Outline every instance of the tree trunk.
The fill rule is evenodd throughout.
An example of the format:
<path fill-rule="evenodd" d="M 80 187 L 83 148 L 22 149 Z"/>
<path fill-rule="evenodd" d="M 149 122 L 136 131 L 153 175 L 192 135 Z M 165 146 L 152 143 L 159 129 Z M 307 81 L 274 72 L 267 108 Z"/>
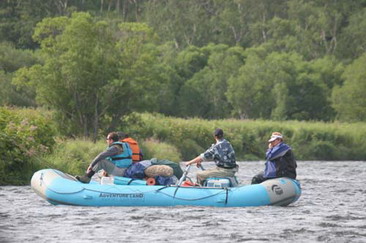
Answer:
<path fill-rule="evenodd" d="M 119 15 L 120 11 L 120 0 L 117 0 L 116 3 L 116 11 Z"/>

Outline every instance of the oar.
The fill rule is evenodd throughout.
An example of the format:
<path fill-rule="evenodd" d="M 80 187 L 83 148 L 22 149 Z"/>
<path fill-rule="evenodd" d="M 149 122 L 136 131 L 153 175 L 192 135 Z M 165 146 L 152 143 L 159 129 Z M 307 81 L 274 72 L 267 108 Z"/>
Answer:
<path fill-rule="evenodd" d="M 185 170 L 182 176 L 176 185 L 177 186 L 174 193 L 174 198 L 176 194 L 178 189 L 179 189 L 184 180 L 187 178 L 187 175 L 191 166 L 192 165 L 188 165 Z"/>
<path fill-rule="evenodd" d="M 187 175 L 191 166 L 192 165 L 188 165 L 185 170 L 182 176 L 176 185 L 179 187 L 184 182 L 187 177 Z"/>

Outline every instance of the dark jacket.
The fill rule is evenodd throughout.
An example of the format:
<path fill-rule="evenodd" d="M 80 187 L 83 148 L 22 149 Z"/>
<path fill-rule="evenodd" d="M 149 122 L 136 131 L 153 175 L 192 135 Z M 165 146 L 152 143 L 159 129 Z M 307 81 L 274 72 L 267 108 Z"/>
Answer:
<path fill-rule="evenodd" d="M 276 177 L 288 177 L 294 179 L 296 179 L 297 173 L 296 175 L 296 170 L 297 164 L 294 157 L 292 150 L 289 150 L 284 156 L 274 160 L 276 164 Z"/>
<path fill-rule="evenodd" d="M 291 149 L 287 144 L 282 143 L 277 146 L 273 148 L 268 150 L 266 154 L 266 168 L 264 174 L 264 178 L 269 178 L 288 177 L 296 180 L 296 170 L 297 164 L 294 157 L 293 153 Z"/>

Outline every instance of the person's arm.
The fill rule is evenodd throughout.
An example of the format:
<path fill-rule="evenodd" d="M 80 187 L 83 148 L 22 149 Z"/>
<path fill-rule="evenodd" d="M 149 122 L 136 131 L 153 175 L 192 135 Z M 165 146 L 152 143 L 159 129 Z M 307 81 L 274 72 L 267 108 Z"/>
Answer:
<path fill-rule="evenodd" d="M 186 163 L 186 166 L 194 164 L 197 164 L 197 167 L 200 167 L 201 163 L 206 160 L 208 159 L 212 159 L 214 155 L 214 145 L 215 147 L 214 143 L 212 146 L 203 153 L 190 161 Z"/>
<path fill-rule="evenodd" d="M 197 167 L 200 167 L 201 163 L 203 160 L 201 156 L 202 155 L 198 156 L 190 161 L 186 163 L 186 166 L 194 164 L 197 164 Z"/>
<path fill-rule="evenodd" d="M 115 146 L 111 146 L 106 150 L 102 152 L 94 158 L 94 159 L 90 164 L 87 170 L 88 173 L 98 162 L 111 156 L 113 156 L 119 154 L 119 149 Z"/>
<path fill-rule="evenodd" d="M 215 153 L 215 146 L 218 144 L 212 144 L 212 146 L 199 156 L 202 160 L 202 161 L 206 161 L 213 160 Z"/>

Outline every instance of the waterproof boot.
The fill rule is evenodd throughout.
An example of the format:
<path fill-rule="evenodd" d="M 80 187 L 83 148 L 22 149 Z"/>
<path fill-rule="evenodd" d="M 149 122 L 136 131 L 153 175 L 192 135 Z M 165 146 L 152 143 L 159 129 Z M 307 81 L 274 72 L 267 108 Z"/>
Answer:
<path fill-rule="evenodd" d="M 94 171 L 91 171 L 82 176 L 75 176 L 76 179 L 81 182 L 87 184 L 90 182 L 91 178 L 95 173 Z"/>

